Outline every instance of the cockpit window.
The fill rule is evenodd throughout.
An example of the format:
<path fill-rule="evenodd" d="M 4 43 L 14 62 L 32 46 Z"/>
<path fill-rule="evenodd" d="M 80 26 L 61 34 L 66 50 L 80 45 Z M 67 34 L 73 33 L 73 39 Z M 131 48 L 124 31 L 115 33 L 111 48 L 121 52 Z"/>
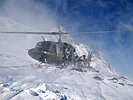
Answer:
<path fill-rule="evenodd" d="M 38 43 L 37 43 L 36 47 L 39 48 L 41 48 L 43 43 L 44 42 L 40 42 Z"/>
<path fill-rule="evenodd" d="M 49 41 L 44 41 L 46 42 L 41 42 L 37 43 L 36 47 L 39 48 L 44 51 L 48 51 L 52 43 Z"/>
<path fill-rule="evenodd" d="M 51 46 L 51 42 L 43 42 L 43 47 L 50 47 Z"/>

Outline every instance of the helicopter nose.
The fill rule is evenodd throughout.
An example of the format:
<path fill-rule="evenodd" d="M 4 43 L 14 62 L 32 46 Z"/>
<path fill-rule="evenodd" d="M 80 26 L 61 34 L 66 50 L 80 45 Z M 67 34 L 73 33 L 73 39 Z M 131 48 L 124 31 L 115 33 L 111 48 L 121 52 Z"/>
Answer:
<path fill-rule="evenodd" d="M 41 51 L 39 49 L 33 48 L 34 49 L 30 49 L 28 52 L 29 55 L 34 59 L 39 60 L 41 56 Z"/>

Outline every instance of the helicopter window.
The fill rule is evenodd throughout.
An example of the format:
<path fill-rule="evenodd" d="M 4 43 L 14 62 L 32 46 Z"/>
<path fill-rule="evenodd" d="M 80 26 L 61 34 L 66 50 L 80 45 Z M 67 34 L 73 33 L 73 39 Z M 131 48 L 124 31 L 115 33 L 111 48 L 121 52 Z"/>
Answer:
<path fill-rule="evenodd" d="M 48 51 L 51 45 L 51 43 L 49 42 L 40 42 L 38 43 L 37 43 L 36 47 L 39 48 L 44 51 Z"/>
<path fill-rule="evenodd" d="M 43 42 L 42 49 L 42 50 L 47 51 L 48 51 L 51 45 L 51 43 L 49 42 Z"/>
<path fill-rule="evenodd" d="M 43 42 L 43 47 L 50 47 L 51 46 L 51 42 Z"/>
<path fill-rule="evenodd" d="M 41 42 L 37 43 L 36 47 L 41 49 L 42 51 L 46 51 L 47 52 L 48 51 L 52 52 L 56 52 L 56 46 L 55 45 L 51 45 L 53 44 L 49 41 L 44 41 L 46 42 Z M 50 49 L 51 50 L 49 50 L 49 49 Z"/>
<path fill-rule="evenodd" d="M 50 50 L 49 51 L 53 53 L 56 53 L 56 45 L 51 45 Z"/>
<path fill-rule="evenodd" d="M 42 47 L 42 43 L 44 42 L 40 42 L 38 43 L 37 43 L 36 47 L 41 48 Z"/>

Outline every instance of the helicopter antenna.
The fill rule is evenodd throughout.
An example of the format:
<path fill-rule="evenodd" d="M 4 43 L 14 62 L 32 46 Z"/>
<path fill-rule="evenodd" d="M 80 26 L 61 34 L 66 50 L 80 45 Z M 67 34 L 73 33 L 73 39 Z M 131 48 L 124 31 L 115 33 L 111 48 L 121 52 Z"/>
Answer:
<path fill-rule="evenodd" d="M 43 40 L 44 42 L 45 40 L 45 39 L 41 34 L 41 36 Z"/>

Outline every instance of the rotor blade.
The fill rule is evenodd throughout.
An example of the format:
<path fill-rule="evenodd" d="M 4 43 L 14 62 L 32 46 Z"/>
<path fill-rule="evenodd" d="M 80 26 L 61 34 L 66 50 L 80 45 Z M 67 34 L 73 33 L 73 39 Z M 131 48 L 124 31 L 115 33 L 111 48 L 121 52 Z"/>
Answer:
<path fill-rule="evenodd" d="M 87 32 L 68 32 L 64 33 L 56 32 L 16 32 L 4 31 L 0 31 L 0 34 L 4 33 L 7 34 L 33 34 L 44 35 L 42 34 L 51 35 L 57 35 L 62 34 L 75 33 L 107 33 L 120 32 L 118 33 L 123 32 L 133 32 L 133 30 L 121 30 L 119 31 L 101 31 Z"/>
<path fill-rule="evenodd" d="M 4 33 L 7 34 L 35 34 L 42 35 L 40 34 L 53 35 L 63 34 L 67 34 L 69 33 L 65 33 L 53 32 L 14 32 L 4 31 L 0 31 L 0 34 Z"/>
<path fill-rule="evenodd" d="M 133 32 L 133 30 L 121 30 L 119 31 L 100 31 L 88 32 L 67 32 L 70 33 L 108 33 L 119 32 L 119 33 L 122 32 Z"/>

